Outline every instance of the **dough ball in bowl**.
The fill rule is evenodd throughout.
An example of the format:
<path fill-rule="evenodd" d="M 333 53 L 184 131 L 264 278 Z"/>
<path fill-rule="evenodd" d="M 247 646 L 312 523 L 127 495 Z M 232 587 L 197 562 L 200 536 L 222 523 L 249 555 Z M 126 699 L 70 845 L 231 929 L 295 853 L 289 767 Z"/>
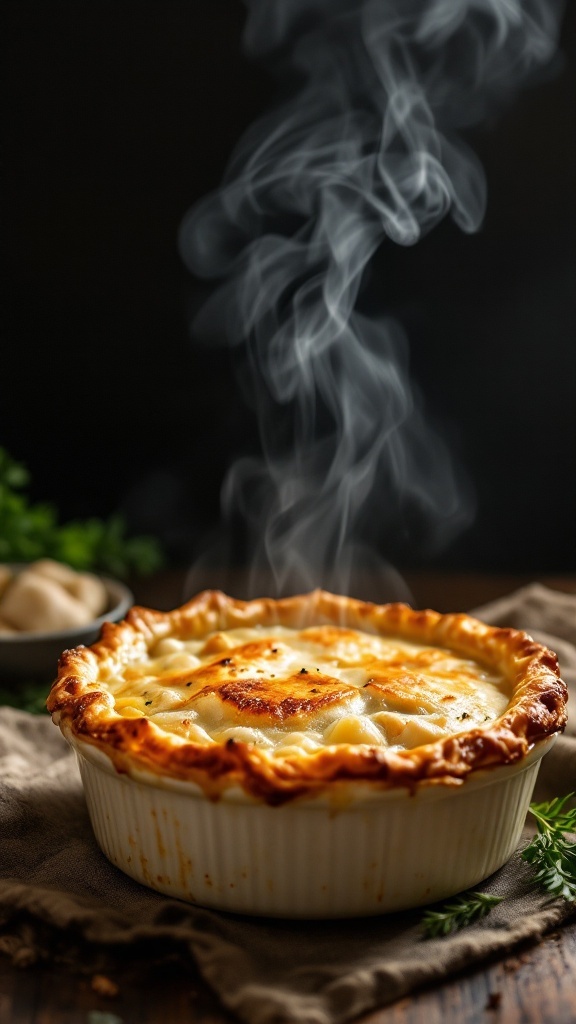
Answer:
<path fill-rule="evenodd" d="M 56 674 L 59 657 L 64 650 L 80 645 L 93 643 L 98 637 L 104 621 L 119 621 L 134 601 L 131 591 L 120 581 L 91 573 L 77 572 L 68 566 L 49 559 L 42 559 L 37 562 L 23 565 L 0 565 L 0 677 L 7 679 L 14 677 L 46 675 L 48 680 Z"/>

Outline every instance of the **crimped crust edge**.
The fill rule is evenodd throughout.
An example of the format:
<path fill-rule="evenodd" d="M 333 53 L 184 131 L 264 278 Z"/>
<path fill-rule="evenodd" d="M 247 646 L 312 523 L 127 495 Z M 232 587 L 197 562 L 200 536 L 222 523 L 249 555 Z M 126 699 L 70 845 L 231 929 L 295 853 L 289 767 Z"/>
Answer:
<path fill-rule="evenodd" d="M 275 806 L 300 796 L 322 793 L 355 782 L 386 789 L 424 785 L 459 785 L 473 772 L 519 762 L 536 743 L 565 729 L 567 689 L 560 676 L 556 655 L 521 630 L 493 627 L 462 613 L 444 615 L 429 609 L 415 610 L 402 603 L 378 605 L 320 591 L 281 599 L 265 598 L 244 602 L 215 591 L 204 591 L 182 606 L 166 613 L 135 605 L 120 624 L 105 623 L 100 639 L 90 647 L 80 647 L 64 652 L 46 705 L 55 722 L 78 739 L 94 744 L 109 756 L 118 771 L 129 773 L 133 767 L 195 783 L 209 797 L 216 800 L 227 788 L 239 786 L 253 797 Z M 333 624 L 447 648 L 500 670 L 512 684 L 512 697 L 504 713 L 487 728 L 468 730 L 410 750 L 394 751 L 385 748 L 346 744 L 277 759 L 249 744 L 235 740 L 206 746 L 166 733 L 146 718 L 126 720 L 113 711 L 113 699 L 100 676 L 100 667 L 143 656 L 154 643 L 173 634 L 185 639 L 199 638 L 214 631 L 258 624 L 302 628 L 309 625 Z"/>

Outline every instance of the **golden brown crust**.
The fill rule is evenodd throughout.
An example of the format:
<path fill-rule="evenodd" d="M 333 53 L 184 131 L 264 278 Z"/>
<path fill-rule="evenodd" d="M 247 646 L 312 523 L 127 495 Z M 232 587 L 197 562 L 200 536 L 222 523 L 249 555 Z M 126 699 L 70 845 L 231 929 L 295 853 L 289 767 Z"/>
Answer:
<path fill-rule="evenodd" d="M 90 648 L 77 648 L 62 654 L 58 675 L 47 701 L 48 709 L 65 730 L 107 752 L 120 772 L 139 766 L 160 774 L 195 782 L 212 798 L 233 784 L 271 804 L 279 804 L 302 794 L 320 792 L 344 780 L 371 783 L 386 788 L 432 784 L 458 784 L 472 771 L 512 763 L 524 757 L 535 743 L 560 731 L 565 727 L 567 690 L 560 677 L 556 655 L 519 630 L 494 628 L 464 614 L 442 615 L 431 610 L 415 611 L 403 604 L 376 605 L 319 591 L 277 601 L 265 598 L 243 603 L 216 591 L 205 591 L 182 607 L 166 613 L 138 607 L 131 609 L 124 623 L 105 623 L 100 640 Z M 106 689 L 105 677 L 127 659 L 145 658 L 149 649 L 162 638 L 200 639 L 211 633 L 259 624 L 293 627 L 334 625 L 446 648 L 501 672 L 510 683 L 513 696 L 504 713 L 488 727 L 476 728 L 409 750 L 396 751 L 376 746 L 346 744 L 274 759 L 251 744 L 229 739 L 225 744 L 204 745 L 167 734 L 144 717 L 128 719 L 113 713 L 113 697 Z M 307 689 L 296 677 L 290 695 L 266 689 L 266 708 L 284 722 L 306 705 Z M 258 678 L 230 684 L 219 696 L 258 717 Z M 342 687 L 332 693 L 328 679 L 323 696 L 329 701 L 342 700 Z"/>

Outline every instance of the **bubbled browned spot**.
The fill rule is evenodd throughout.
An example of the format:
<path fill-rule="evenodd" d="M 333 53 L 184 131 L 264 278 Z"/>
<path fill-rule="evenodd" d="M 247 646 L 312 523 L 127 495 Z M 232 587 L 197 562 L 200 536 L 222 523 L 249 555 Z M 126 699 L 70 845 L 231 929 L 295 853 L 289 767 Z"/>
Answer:
<path fill-rule="evenodd" d="M 358 694 L 357 688 L 326 675 L 316 672 L 310 680 L 298 673 L 281 679 L 273 679 L 249 677 L 206 686 L 194 694 L 190 702 L 192 707 L 197 700 L 213 694 L 225 705 L 234 707 L 243 721 L 257 724 L 262 718 L 284 723 L 293 718 L 301 717 L 307 719 L 339 704 L 345 704 Z"/>
<path fill-rule="evenodd" d="M 319 627 L 310 627 L 302 631 L 302 635 L 305 640 L 321 645 L 322 647 L 329 648 L 341 643 L 346 640 L 357 641 L 359 635 L 356 631 L 339 626 L 332 626 L 324 625 Z"/>

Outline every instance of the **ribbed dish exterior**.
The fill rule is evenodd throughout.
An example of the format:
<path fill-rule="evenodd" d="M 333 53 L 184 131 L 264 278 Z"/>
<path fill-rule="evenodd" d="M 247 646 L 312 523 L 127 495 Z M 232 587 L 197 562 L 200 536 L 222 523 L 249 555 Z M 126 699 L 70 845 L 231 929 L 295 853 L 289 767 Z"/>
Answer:
<path fill-rule="evenodd" d="M 136 880 L 163 893 L 206 906 L 243 913 L 304 918 L 322 918 L 376 914 L 421 905 L 452 895 L 481 881 L 507 861 L 517 845 L 534 786 L 541 756 L 464 783 L 461 787 L 429 786 L 410 795 L 407 791 L 383 792 L 377 798 L 352 800 L 344 806 L 332 809 L 325 800 L 295 801 L 276 808 L 250 801 L 212 800 L 161 783 L 152 786 L 94 762 L 76 745 L 92 825 L 99 845 L 111 862 Z"/>

